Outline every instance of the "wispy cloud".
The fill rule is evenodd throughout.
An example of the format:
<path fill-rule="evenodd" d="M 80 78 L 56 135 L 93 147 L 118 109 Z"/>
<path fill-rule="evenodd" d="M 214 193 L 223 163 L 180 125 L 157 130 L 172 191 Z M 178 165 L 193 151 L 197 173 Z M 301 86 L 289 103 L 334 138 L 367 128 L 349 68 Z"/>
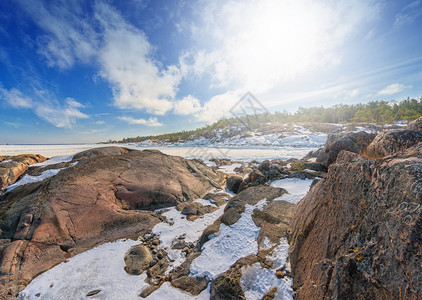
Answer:
<path fill-rule="evenodd" d="M 378 92 L 378 95 L 393 95 L 399 93 L 408 88 L 411 88 L 411 86 L 407 86 L 399 83 L 394 83 L 387 86 Z"/>
<path fill-rule="evenodd" d="M 57 67 L 64 69 L 71 67 L 75 62 L 79 61 L 85 63 L 90 61 L 96 54 L 99 44 L 98 34 L 94 30 L 89 21 L 90 19 L 85 16 L 81 7 L 81 1 L 69 1 L 63 0 L 53 1 L 31 0 L 18 0 L 23 8 L 36 22 L 46 33 L 38 38 L 39 48 L 39 52 L 47 59 L 48 65 Z"/>
<path fill-rule="evenodd" d="M 150 127 L 158 127 L 163 125 L 162 123 L 158 122 L 157 118 L 153 117 L 151 117 L 147 120 L 143 119 L 136 119 L 132 117 L 124 116 L 120 116 L 119 119 L 133 125 L 144 125 Z"/>
<path fill-rule="evenodd" d="M 0 87 L 0 99 L 2 99 L 6 101 L 11 107 L 18 108 L 29 108 L 33 107 L 32 99 L 24 94 L 18 90 L 14 88 L 10 90 L 5 89 Z"/>
<path fill-rule="evenodd" d="M 421 16 L 422 16 L 422 11 L 419 6 L 420 6 L 421 2 L 422 1 L 418 0 L 409 4 L 402 8 L 401 12 L 396 15 L 395 17 L 395 21 L 394 25 L 396 29 L 412 24 L 415 20 Z"/>
<path fill-rule="evenodd" d="M 57 127 L 64 128 L 70 128 L 75 124 L 77 119 L 85 119 L 90 117 L 79 110 L 84 107 L 82 104 L 71 98 L 67 98 L 64 105 L 60 105 L 58 101 L 51 95 L 51 93 L 45 90 L 33 90 L 34 99 L 14 88 L 10 90 L 0 88 L 0 98 L 5 100 L 7 104 L 14 108 L 30 109 L 33 110 L 36 115 Z"/>
<path fill-rule="evenodd" d="M 9 122 L 3 121 L 3 123 L 11 127 L 14 127 L 16 129 L 20 127 L 20 124 L 12 122 Z"/>

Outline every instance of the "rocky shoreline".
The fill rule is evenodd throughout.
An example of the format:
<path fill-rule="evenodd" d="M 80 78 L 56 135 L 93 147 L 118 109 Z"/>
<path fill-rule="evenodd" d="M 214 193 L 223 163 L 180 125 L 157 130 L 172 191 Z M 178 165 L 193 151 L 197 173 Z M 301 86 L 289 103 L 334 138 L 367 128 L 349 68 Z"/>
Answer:
<path fill-rule="evenodd" d="M 143 278 L 136 296 L 154 299 L 166 290 L 192 297 L 218 299 L 368 299 L 422 299 L 421 236 L 422 133 L 419 119 L 405 129 L 383 132 L 377 135 L 364 132 L 339 133 L 330 134 L 324 147 L 301 159 L 277 160 L 239 164 L 225 160 L 214 160 L 216 167 L 209 167 L 199 160 L 188 160 L 149 150 L 140 151 L 117 147 L 106 147 L 81 152 L 68 161 L 54 164 L 43 163 L 47 159 L 39 156 L 0 157 L 0 185 L 4 193 L 0 199 L 0 298 L 23 299 L 51 298 L 57 287 L 31 287 L 28 291 L 24 288 L 39 275 L 63 262 L 73 263 L 71 258 L 103 244 L 124 238 L 132 238 L 135 244 L 127 249 L 123 257 L 118 258 L 126 273 Z M 82 291 L 84 299 L 107 298 L 107 288 L 91 286 Z M 306 182 L 311 189 L 304 197 L 281 183 Z M 35 177 L 43 175 L 45 179 L 6 189 L 24 175 Z M 181 233 L 176 236 L 168 229 L 177 227 L 183 228 L 198 227 L 199 233 Z M 206 265 L 206 258 L 220 260 L 220 267 Z M 227 165 L 232 165 L 231 175 L 220 172 Z M 224 261 L 225 253 L 225 246 L 232 255 L 231 260 Z"/>

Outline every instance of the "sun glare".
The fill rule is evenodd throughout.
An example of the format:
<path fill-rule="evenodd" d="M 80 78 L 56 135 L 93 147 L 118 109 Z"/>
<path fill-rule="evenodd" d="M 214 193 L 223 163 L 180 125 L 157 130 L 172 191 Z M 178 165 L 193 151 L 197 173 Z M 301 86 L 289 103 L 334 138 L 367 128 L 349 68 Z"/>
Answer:
<path fill-rule="evenodd" d="M 317 65 L 324 55 L 324 49 L 331 46 L 327 30 L 329 21 L 329 10 L 317 4 L 306 1 L 283 2 L 275 1 L 266 1 L 252 5 L 240 4 L 226 13 L 224 28 L 225 33 L 224 40 L 225 47 L 223 56 L 229 66 L 223 69 L 236 75 L 243 86 L 256 91 L 268 89 L 281 79 L 290 79 L 312 66 Z"/>

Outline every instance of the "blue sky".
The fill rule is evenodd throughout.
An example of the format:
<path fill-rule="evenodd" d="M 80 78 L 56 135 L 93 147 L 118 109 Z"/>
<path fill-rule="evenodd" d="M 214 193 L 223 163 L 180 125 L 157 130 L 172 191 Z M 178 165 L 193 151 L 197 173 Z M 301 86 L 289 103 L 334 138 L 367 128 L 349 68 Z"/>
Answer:
<path fill-rule="evenodd" d="M 230 110 L 248 90 L 270 111 L 294 110 L 301 106 L 329 106 L 340 103 L 355 103 L 376 100 L 397 100 L 422 96 L 422 0 L 413 1 L 349 0 L 340 1 L 282 0 L 207 1 L 117 0 L 80 1 L 0 0 L 0 143 L 70 143 L 93 142 L 192 129 L 230 115 Z"/>

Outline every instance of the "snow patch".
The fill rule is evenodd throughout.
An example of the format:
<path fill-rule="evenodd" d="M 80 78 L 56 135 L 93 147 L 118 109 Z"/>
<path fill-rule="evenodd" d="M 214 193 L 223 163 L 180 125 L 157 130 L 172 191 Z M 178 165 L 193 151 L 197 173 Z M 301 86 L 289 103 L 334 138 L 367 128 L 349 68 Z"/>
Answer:
<path fill-rule="evenodd" d="M 148 285 L 143 281 L 147 278 L 145 273 L 138 276 L 130 275 L 124 271 L 124 262 L 123 258 L 126 252 L 133 246 L 140 244 L 140 241 L 126 240 L 119 240 L 111 243 L 107 243 L 77 255 L 38 276 L 19 294 L 18 299 L 22 300 L 37 299 L 130 299 L 139 299 L 138 294 Z M 86 297 L 87 293 L 94 290 L 101 290 L 101 292 L 93 297 Z M 34 296 L 40 292 L 40 297 Z"/>
<path fill-rule="evenodd" d="M 44 167 L 50 165 L 61 163 L 68 162 L 72 161 L 74 155 L 70 155 L 66 156 L 56 156 L 49 159 L 43 162 L 30 165 L 29 167 Z"/>
<path fill-rule="evenodd" d="M 25 175 L 17 182 L 11 185 L 7 188 L 6 192 L 9 192 L 18 187 L 26 184 L 38 182 L 42 181 L 50 177 L 57 175 L 60 171 L 62 169 L 51 169 L 43 172 L 38 176 Z"/>
<path fill-rule="evenodd" d="M 280 268 L 284 269 L 288 269 L 287 261 L 288 257 L 289 247 L 287 240 L 283 238 L 277 248 L 275 248 L 268 260 L 273 263 L 273 267 L 270 269 L 262 268 L 260 263 L 256 263 L 251 266 L 246 266 L 242 268 L 242 276 L 240 282 L 244 293 L 247 300 L 255 300 L 262 299 L 266 292 L 268 292 L 272 287 L 277 287 L 277 291 L 275 294 L 275 299 L 284 300 L 293 299 L 293 291 L 292 286 L 293 282 L 292 278 L 286 277 L 278 279 L 275 272 Z"/>
<path fill-rule="evenodd" d="M 222 205 L 215 211 L 200 217 L 194 221 L 188 221 L 184 215 L 177 211 L 175 207 L 171 208 L 166 212 L 161 215 L 165 216 L 170 223 L 159 223 L 153 228 L 152 233 L 157 235 L 160 241 L 158 248 L 166 250 L 170 259 L 174 261 L 169 267 L 168 271 L 182 264 L 185 259 L 185 256 L 180 249 L 171 249 L 172 242 L 180 236 L 185 235 L 184 242 L 195 242 L 199 239 L 206 227 L 210 225 L 219 217 L 223 214 L 225 205 Z M 209 200 L 195 200 L 201 203 Z M 206 205 L 210 205 L 209 201 Z"/>
<path fill-rule="evenodd" d="M 263 249 L 269 249 L 274 246 L 271 242 L 267 236 L 264 236 L 264 237 L 261 242 L 260 247 L 261 251 Z"/>
<path fill-rule="evenodd" d="M 232 163 L 234 164 L 221 166 L 217 170 L 227 174 L 234 174 L 237 173 L 233 170 L 236 168 L 238 168 L 242 166 L 242 164 L 240 163 Z"/>
<path fill-rule="evenodd" d="M 201 255 L 192 261 L 190 272 L 191 276 L 201 277 L 204 276 L 212 280 L 225 271 L 238 260 L 238 259 L 258 252 L 258 246 L 257 239 L 261 228 L 256 226 L 252 218 L 252 213 L 254 209 L 261 209 L 266 203 L 266 198 L 254 205 L 245 205 L 245 211 L 237 222 L 229 226 L 222 224 L 220 226 L 220 231 L 217 235 L 213 237 L 203 245 Z"/>
<path fill-rule="evenodd" d="M 273 181 L 270 185 L 273 187 L 283 188 L 287 190 L 288 194 L 285 194 L 280 197 L 275 198 L 274 201 L 281 201 L 283 200 L 292 203 L 296 204 L 305 196 L 309 189 L 312 183 L 313 179 L 304 179 L 304 180 L 296 178 L 289 178 Z"/>

